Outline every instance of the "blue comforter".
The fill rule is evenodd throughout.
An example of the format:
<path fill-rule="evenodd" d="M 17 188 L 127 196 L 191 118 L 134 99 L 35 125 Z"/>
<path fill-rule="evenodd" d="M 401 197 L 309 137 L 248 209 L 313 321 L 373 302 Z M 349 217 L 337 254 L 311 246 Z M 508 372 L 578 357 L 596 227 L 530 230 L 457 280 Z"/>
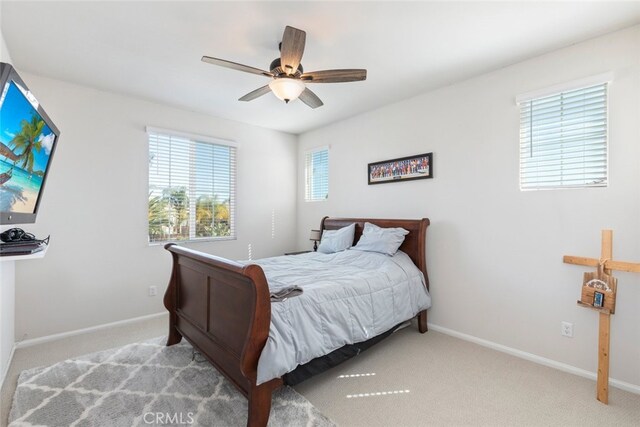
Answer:
<path fill-rule="evenodd" d="M 354 250 L 348 250 L 333 254 L 312 253 L 263 259 L 252 262 L 263 268 L 272 293 L 291 287 L 298 287 L 303 290 L 302 294 L 271 303 L 272 314 L 269 337 L 259 360 L 257 384 L 280 376 L 317 357 L 322 356 L 345 345 L 364 341 L 388 330 L 394 326 L 415 316 L 420 311 L 431 307 L 431 299 L 425 285 L 423 275 L 406 254 L 400 251 L 393 256 Z"/>

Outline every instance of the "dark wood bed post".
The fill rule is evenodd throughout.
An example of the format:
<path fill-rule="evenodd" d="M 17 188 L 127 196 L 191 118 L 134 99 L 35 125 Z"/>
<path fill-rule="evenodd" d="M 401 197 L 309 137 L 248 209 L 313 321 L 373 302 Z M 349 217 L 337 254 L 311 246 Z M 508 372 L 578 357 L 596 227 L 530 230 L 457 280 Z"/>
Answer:
<path fill-rule="evenodd" d="M 427 310 L 423 310 L 417 315 L 418 323 L 418 328 L 420 333 L 425 333 L 428 331 L 427 322 Z"/>
<path fill-rule="evenodd" d="M 346 218 L 330 218 L 326 216 L 322 218 L 320 228 L 321 232 L 326 229 L 338 229 L 356 222 L 356 229 L 354 237 L 354 244 L 358 241 L 363 232 L 364 222 L 369 222 L 382 227 L 401 227 L 411 232 L 399 248 L 409 255 L 418 268 L 422 271 L 427 289 L 429 289 L 429 282 L 426 264 L 426 234 L 427 228 L 430 224 L 429 219 L 425 218 L 418 220 L 376 219 Z M 427 332 L 427 311 L 423 310 L 416 316 L 418 324 L 418 328 L 421 333 Z"/>
<path fill-rule="evenodd" d="M 420 255 L 419 256 L 417 265 L 424 275 L 426 288 L 429 289 L 429 281 L 426 264 L 426 237 L 427 227 L 431 224 L 428 218 L 421 218 L 420 223 L 418 237 L 418 247 Z M 417 316 L 419 333 L 425 333 L 428 331 L 427 320 L 427 310 L 422 310 Z"/>
<path fill-rule="evenodd" d="M 261 267 L 253 263 L 242 268 L 242 274 L 257 284 L 261 283 L 265 286 L 256 286 L 255 306 L 253 310 L 256 314 L 252 318 L 248 336 L 243 349 L 241 359 L 241 372 L 249 380 L 248 403 L 249 405 L 247 427 L 259 427 L 266 426 L 268 422 L 272 400 L 272 391 L 283 384 L 282 378 L 278 378 L 256 386 L 257 378 L 257 363 L 268 337 L 271 323 L 271 311 L 270 292 L 267 284 L 267 280 Z"/>
<path fill-rule="evenodd" d="M 175 345 L 182 340 L 182 336 L 176 328 L 176 297 L 175 299 L 177 271 L 178 265 L 177 258 L 177 254 L 170 252 L 173 258 L 172 267 L 172 271 L 168 287 L 163 300 L 164 306 L 169 312 L 169 330 L 167 342 L 167 346 Z M 166 250 L 175 245 L 174 243 L 169 243 L 164 246 Z"/>

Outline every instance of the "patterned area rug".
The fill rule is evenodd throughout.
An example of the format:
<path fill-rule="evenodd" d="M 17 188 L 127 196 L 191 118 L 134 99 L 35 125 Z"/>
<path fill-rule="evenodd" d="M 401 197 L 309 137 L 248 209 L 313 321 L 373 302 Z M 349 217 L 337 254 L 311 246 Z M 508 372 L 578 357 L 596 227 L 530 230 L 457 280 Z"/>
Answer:
<path fill-rule="evenodd" d="M 80 427 L 103 426 L 115 427 L 148 426 L 245 426 L 247 418 L 247 400 L 221 375 L 206 361 L 192 360 L 192 347 L 186 342 L 170 347 L 164 346 L 164 337 L 68 360 L 51 366 L 23 371 L 20 375 L 10 415 L 10 426 L 76 426 Z M 309 401 L 288 386 L 274 392 L 269 426 L 334 426 L 333 422 L 321 414 Z"/>

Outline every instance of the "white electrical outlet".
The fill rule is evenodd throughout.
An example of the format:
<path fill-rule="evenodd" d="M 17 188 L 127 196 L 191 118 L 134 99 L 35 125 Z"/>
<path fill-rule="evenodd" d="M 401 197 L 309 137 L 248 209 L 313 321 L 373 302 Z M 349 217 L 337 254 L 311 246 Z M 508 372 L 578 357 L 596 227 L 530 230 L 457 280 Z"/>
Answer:
<path fill-rule="evenodd" d="M 573 328 L 574 324 L 569 322 L 565 321 L 561 322 L 561 335 L 567 337 L 573 337 Z"/>
<path fill-rule="evenodd" d="M 157 294 L 157 287 L 155 286 L 149 286 L 148 291 L 148 295 L 151 296 L 156 296 Z"/>

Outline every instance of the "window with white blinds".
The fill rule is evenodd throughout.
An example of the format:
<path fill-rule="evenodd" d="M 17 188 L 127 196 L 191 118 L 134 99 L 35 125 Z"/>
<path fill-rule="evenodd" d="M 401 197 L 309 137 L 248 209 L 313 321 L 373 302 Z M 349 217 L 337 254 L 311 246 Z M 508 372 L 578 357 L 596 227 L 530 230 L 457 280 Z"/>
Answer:
<path fill-rule="evenodd" d="M 148 128 L 149 158 L 148 229 L 149 242 L 225 239 L 235 238 L 235 192 L 236 170 L 236 146 L 232 142 Z"/>
<path fill-rule="evenodd" d="M 319 201 L 328 199 L 328 164 L 329 152 L 328 147 L 323 147 L 312 150 L 306 152 L 305 159 L 305 201 Z"/>
<path fill-rule="evenodd" d="M 598 187 L 607 185 L 607 83 L 603 83 L 519 102 L 520 110 L 520 186 L 521 190 L 581 187 Z"/>

